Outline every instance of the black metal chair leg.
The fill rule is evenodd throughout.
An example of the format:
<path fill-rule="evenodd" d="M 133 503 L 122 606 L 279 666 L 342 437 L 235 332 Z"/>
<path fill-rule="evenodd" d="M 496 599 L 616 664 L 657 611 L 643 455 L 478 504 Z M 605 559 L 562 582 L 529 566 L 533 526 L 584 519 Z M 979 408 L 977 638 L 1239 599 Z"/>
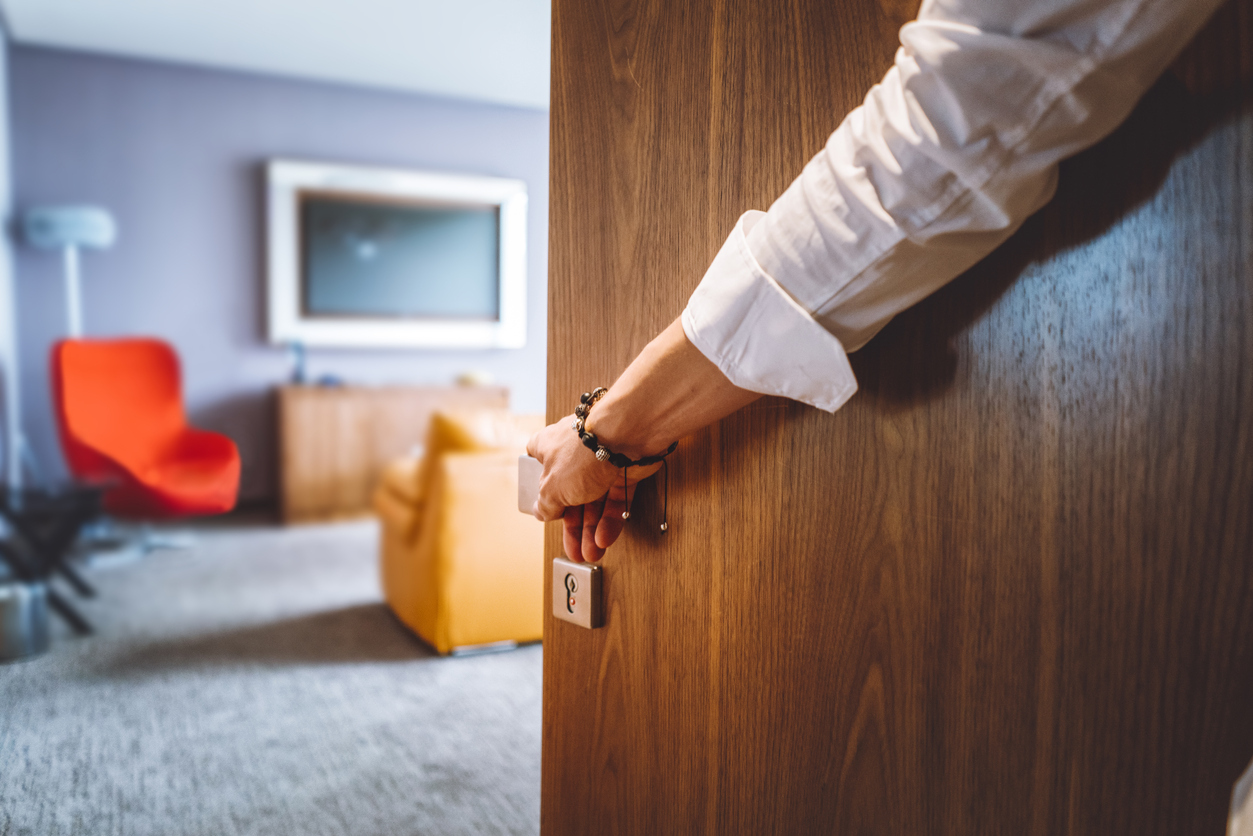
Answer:
<path fill-rule="evenodd" d="M 59 560 L 54 569 L 64 577 L 80 596 L 87 598 L 95 598 L 97 593 L 94 587 L 82 577 L 76 569 L 65 560 Z"/>
<path fill-rule="evenodd" d="M 0 558 L 22 581 L 47 583 L 53 574 L 62 574 L 77 593 L 85 597 L 94 597 L 95 589 L 65 560 L 83 525 L 99 513 L 103 491 L 100 487 L 71 485 L 61 489 L 12 492 L 0 485 L 0 514 L 8 524 L 7 536 L 0 543 Z M 91 635 L 94 631 L 87 619 L 58 591 L 48 586 L 48 605 L 80 636 Z"/>
<path fill-rule="evenodd" d="M 0 560 L 6 564 L 14 576 L 23 581 L 31 581 L 37 579 L 39 573 L 31 566 L 18 549 L 14 548 L 8 543 L 0 541 Z"/>
<path fill-rule="evenodd" d="M 60 615 L 77 635 L 84 636 L 92 635 L 94 630 L 88 621 L 54 589 L 48 588 L 48 602 L 52 609 Z"/>

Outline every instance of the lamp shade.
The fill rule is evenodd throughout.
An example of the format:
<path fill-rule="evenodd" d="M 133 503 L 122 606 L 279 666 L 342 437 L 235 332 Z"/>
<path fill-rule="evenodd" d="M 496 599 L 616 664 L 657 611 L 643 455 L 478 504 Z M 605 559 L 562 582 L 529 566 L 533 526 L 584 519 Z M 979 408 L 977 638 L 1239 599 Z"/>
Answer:
<path fill-rule="evenodd" d="M 60 206 L 56 207 L 38 207 L 25 212 L 22 219 L 22 229 L 25 242 L 31 246 L 42 249 L 59 249 L 74 247 L 103 249 L 111 246 L 116 239 L 117 231 L 116 224 L 111 214 L 103 208 L 88 206 Z"/>

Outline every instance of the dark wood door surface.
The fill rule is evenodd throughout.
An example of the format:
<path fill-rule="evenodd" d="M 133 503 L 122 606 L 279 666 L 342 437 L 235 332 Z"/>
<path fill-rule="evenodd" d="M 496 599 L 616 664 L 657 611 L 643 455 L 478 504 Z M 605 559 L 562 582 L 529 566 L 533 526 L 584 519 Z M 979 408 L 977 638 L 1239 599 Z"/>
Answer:
<path fill-rule="evenodd" d="M 853 359 L 862 391 L 836 415 L 769 398 L 684 442 L 671 461 L 670 535 L 657 534 L 661 498 L 653 485 L 642 489 L 626 536 L 605 556 L 607 625 L 593 632 L 549 618 L 545 628 L 542 832 L 546 834 L 1222 834 L 1232 784 L 1253 753 L 1253 3 L 1241 0 L 1222 12 L 1113 137 L 1065 165 L 1058 197 L 990 258 L 894 322 Z M 740 212 L 768 206 L 891 63 L 898 27 L 914 8 L 875 0 L 674 3 L 652 0 L 554 0 L 548 418 L 568 414 L 580 392 L 611 381 L 653 335 L 676 317 Z M 546 549 L 560 555 L 559 526 L 551 525 Z"/>

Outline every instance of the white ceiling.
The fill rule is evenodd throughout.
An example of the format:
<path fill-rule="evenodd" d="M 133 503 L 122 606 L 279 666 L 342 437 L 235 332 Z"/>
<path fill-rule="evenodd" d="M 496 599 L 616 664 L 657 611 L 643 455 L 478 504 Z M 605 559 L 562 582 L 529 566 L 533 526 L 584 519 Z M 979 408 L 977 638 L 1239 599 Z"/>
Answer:
<path fill-rule="evenodd" d="M 537 108 L 548 107 L 550 0 L 181 0 L 0 0 L 12 38 L 17 42 L 421 92 Z"/>

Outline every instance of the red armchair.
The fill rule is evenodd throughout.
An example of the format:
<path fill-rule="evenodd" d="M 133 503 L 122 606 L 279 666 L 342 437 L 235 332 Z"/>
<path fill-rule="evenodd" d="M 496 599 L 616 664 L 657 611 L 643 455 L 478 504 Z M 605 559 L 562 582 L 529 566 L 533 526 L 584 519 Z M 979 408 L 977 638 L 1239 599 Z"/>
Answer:
<path fill-rule="evenodd" d="M 224 436 L 188 426 L 183 408 L 178 358 L 171 346 L 159 340 L 138 338 L 114 340 L 67 340 L 57 343 L 52 352 L 53 389 L 62 447 L 73 476 L 88 483 L 112 485 L 103 498 L 106 509 L 119 516 L 135 518 L 171 517 L 223 513 L 235 506 L 241 464 L 235 444 Z"/>

